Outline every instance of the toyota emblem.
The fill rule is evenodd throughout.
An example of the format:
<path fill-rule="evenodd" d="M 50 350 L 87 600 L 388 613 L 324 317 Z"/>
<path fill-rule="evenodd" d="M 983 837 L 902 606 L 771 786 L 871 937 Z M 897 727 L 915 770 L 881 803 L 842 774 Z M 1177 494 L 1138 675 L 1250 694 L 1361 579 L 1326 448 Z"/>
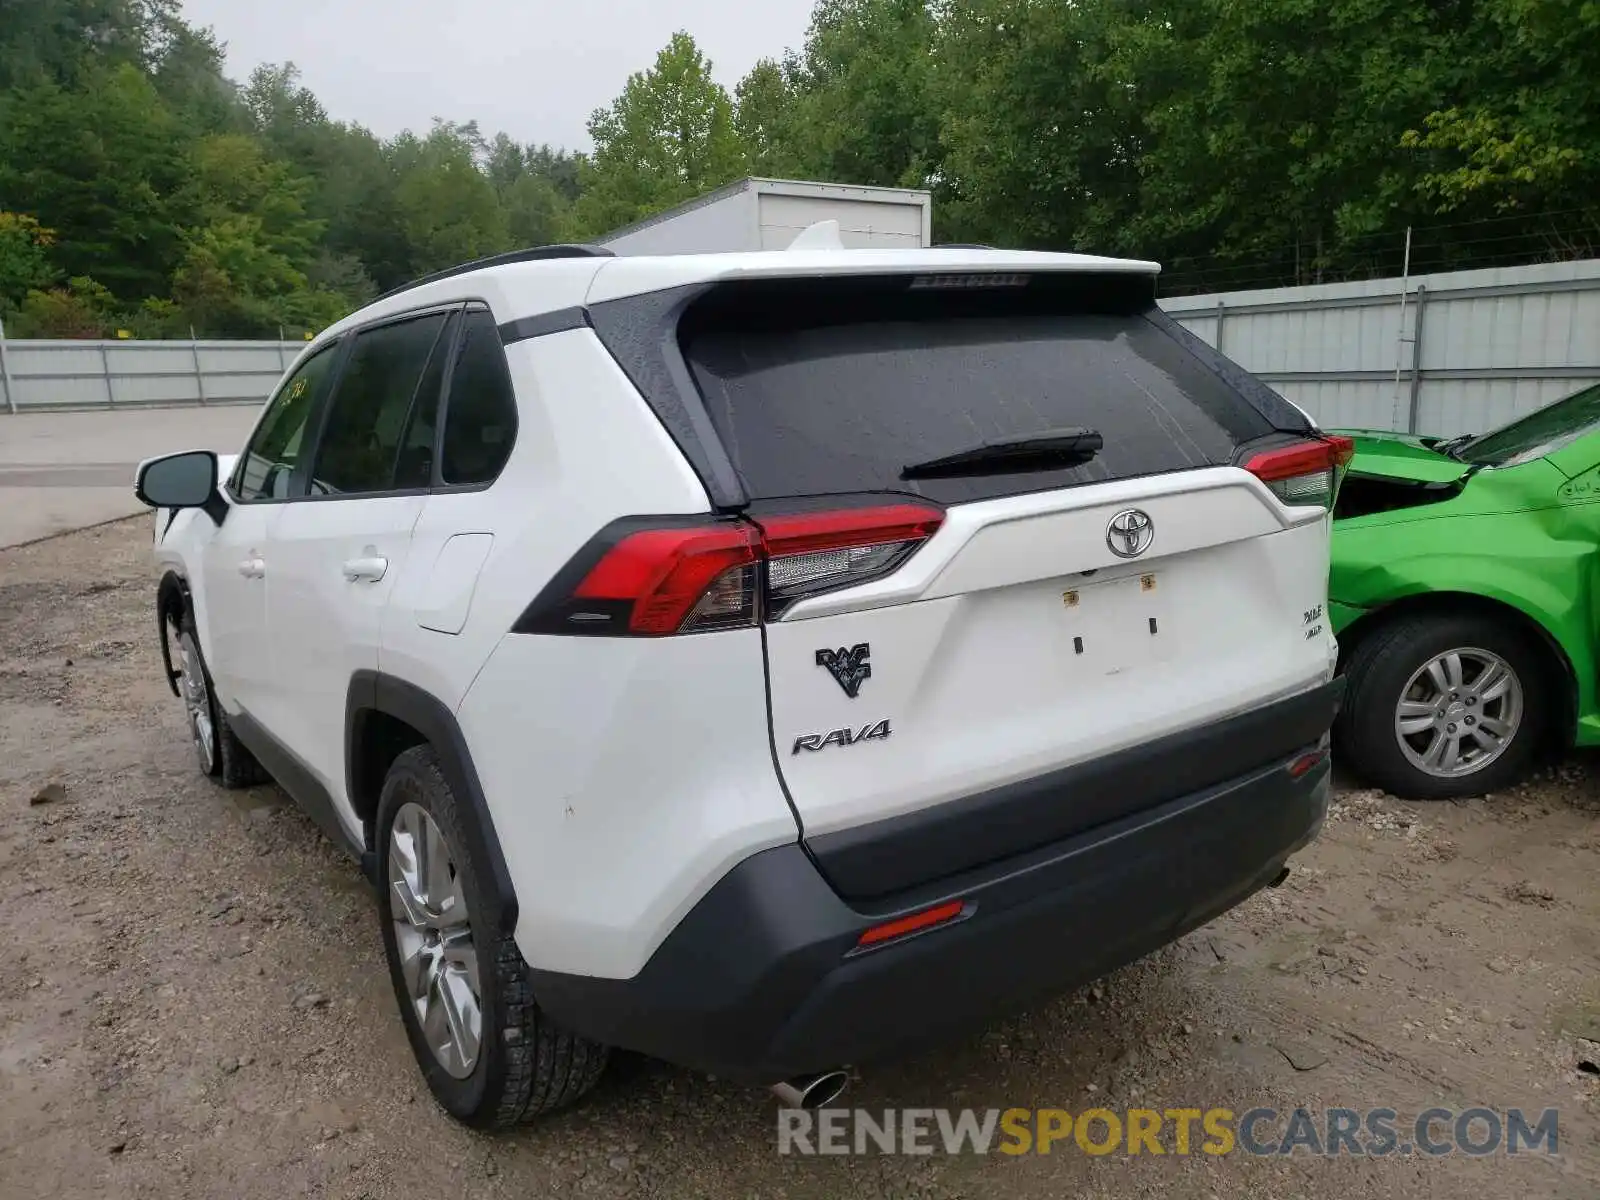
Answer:
<path fill-rule="evenodd" d="M 1113 516 L 1108 525 L 1106 538 L 1107 544 L 1112 553 L 1123 559 L 1135 558 L 1146 552 L 1151 546 L 1154 536 L 1154 523 L 1147 513 L 1138 509 L 1126 509 Z"/>

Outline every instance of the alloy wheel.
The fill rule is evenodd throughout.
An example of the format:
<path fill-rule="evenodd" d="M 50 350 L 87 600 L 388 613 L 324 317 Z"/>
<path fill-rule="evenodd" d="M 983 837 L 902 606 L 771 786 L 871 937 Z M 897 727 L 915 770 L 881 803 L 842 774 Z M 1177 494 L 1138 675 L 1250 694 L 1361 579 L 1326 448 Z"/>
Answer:
<path fill-rule="evenodd" d="M 1454 779 L 1480 771 L 1501 757 L 1514 741 L 1523 717 L 1523 687 L 1514 669 L 1500 656 L 1484 649 L 1464 647 L 1447 651 L 1429 660 L 1411 676 L 1395 708 L 1394 727 L 1401 749 L 1412 765 L 1431 776 Z"/>
<path fill-rule="evenodd" d="M 428 810 L 409 801 L 397 809 L 390 832 L 388 866 L 390 913 L 403 979 L 423 1037 L 442 1069 L 455 1079 L 470 1076 L 480 1056 L 483 1019 L 478 957 L 473 937 L 470 910 L 449 843 Z"/>
<path fill-rule="evenodd" d="M 208 773 L 215 768 L 215 747 L 214 726 L 210 695 L 203 666 L 192 633 L 185 631 L 180 633 L 178 640 L 181 663 L 181 690 L 193 739 L 196 745 L 202 767 Z"/>

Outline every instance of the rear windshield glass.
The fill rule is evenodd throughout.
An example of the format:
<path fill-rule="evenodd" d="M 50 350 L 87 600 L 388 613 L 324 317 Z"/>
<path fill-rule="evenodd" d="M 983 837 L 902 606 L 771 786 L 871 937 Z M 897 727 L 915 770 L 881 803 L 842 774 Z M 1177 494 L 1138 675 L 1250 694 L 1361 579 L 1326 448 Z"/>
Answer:
<path fill-rule="evenodd" d="M 942 298 L 907 294 L 902 283 L 898 295 L 885 292 L 870 303 L 828 301 L 820 293 L 792 295 L 787 305 L 771 286 L 721 300 L 680 327 L 683 349 L 715 425 L 751 496 L 761 499 L 879 491 L 907 492 L 950 503 L 1228 463 L 1240 444 L 1271 432 L 1269 420 L 1146 315 L 1152 301 L 1113 286 L 1098 294 L 1092 286 L 1026 298 L 1003 289 Z M 905 481 L 903 469 L 999 440 L 1023 438 L 1081 426 L 1102 434 L 1104 449 L 1082 466 Z"/>

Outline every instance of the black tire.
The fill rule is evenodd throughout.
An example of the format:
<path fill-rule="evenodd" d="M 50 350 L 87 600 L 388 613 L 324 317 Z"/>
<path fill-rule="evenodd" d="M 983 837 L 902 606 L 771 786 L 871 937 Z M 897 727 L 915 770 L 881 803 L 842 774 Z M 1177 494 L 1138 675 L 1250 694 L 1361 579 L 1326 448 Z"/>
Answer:
<path fill-rule="evenodd" d="M 1477 796 L 1505 789 L 1524 779 L 1549 744 L 1555 712 L 1552 701 L 1556 684 L 1547 653 L 1516 625 L 1477 613 L 1441 611 L 1398 617 L 1369 633 L 1357 645 L 1345 669 L 1347 692 L 1334 729 L 1335 752 L 1361 781 L 1409 800 L 1438 800 Z M 1473 648 L 1500 657 L 1520 684 L 1522 699 L 1520 720 L 1505 749 L 1493 760 L 1467 774 L 1446 777 L 1428 772 L 1408 758 L 1395 725 L 1397 709 L 1409 681 L 1432 660 L 1450 651 Z"/>
<path fill-rule="evenodd" d="M 596 1085 L 607 1063 L 607 1048 L 559 1028 L 540 1011 L 532 995 L 528 968 L 510 934 L 499 931 L 480 916 L 491 912 L 463 825 L 472 817 L 458 804 L 431 747 L 423 744 L 401 753 L 387 773 L 378 807 L 375 842 L 380 875 L 379 914 L 385 951 L 398 1007 L 416 1060 L 436 1101 L 455 1119 L 474 1128 L 496 1131 L 573 1104 Z M 407 803 L 421 807 L 437 824 L 455 868 L 454 877 L 474 919 L 471 934 L 478 965 L 481 1035 L 475 1064 L 463 1079 L 450 1074 L 429 1046 L 402 971 L 392 906 L 396 904 L 390 879 L 391 847 L 396 816 Z"/>
<path fill-rule="evenodd" d="M 210 736 L 205 738 L 191 717 L 190 727 L 201 772 L 226 789 L 241 789 L 268 782 L 271 778 L 251 753 L 238 739 L 216 697 L 214 684 L 190 613 L 185 609 L 177 621 L 176 640 L 180 661 L 186 649 L 191 650 L 198 664 L 205 690 L 204 703 L 210 715 Z M 187 690 L 186 682 L 179 680 L 180 691 Z"/>

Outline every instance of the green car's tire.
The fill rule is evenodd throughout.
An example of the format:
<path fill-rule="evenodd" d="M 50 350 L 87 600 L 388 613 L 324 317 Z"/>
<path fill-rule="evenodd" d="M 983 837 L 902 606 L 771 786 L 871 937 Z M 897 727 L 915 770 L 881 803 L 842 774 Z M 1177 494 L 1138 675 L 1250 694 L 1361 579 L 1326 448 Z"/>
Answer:
<path fill-rule="evenodd" d="M 1336 752 L 1362 781 L 1408 800 L 1436 800 L 1481 795 L 1510 787 L 1525 777 L 1548 742 L 1553 712 L 1549 657 L 1521 629 L 1479 613 L 1442 611 L 1398 617 L 1359 641 L 1346 667 L 1347 692 L 1334 732 Z"/>

